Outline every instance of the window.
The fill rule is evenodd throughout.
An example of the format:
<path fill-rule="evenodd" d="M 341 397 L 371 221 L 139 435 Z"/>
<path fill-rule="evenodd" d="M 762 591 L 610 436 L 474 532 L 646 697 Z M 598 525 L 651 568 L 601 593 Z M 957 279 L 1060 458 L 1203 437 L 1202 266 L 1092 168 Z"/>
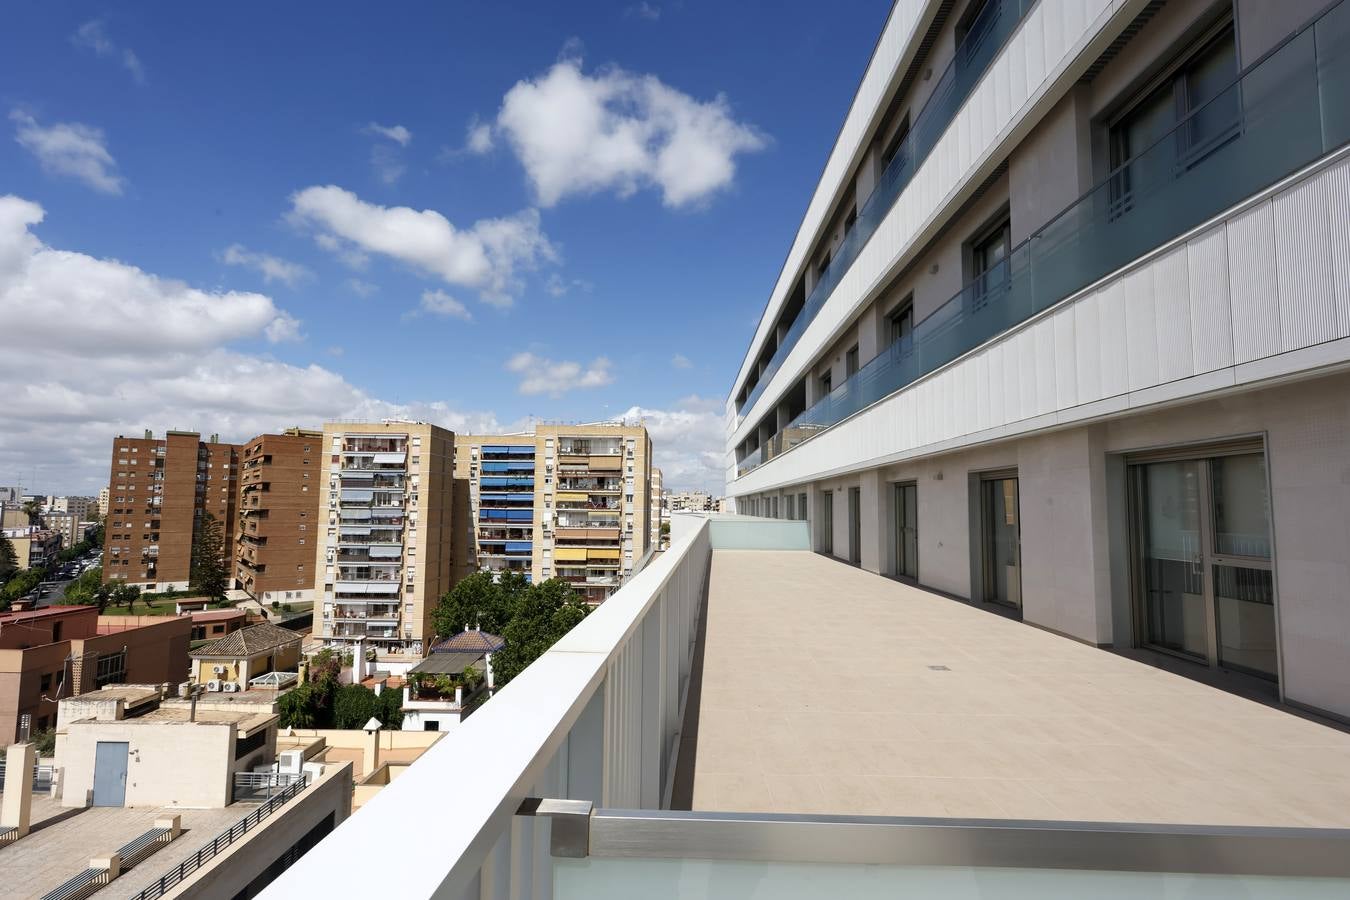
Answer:
<path fill-rule="evenodd" d="M 844 236 L 847 237 L 856 224 L 857 218 L 857 209 L 855 205 L 850 210 L 844 221 Z"/>
<path fill-rule="evenodd" d="M 901 302 L 888 316 L 889 336 L 889 341 L 891 345 L 912 339 L 913 329 L 913 307 L 911 295 Z"/>
<path fill-rule="evenodd" d="M 1166 182 L 1198 162 L 1239 133 L 1241 115 L 1236 90 L 1228 90 L 1238 71 L 1232 21 L 1224 20 L 1182 54 L 1183 59 L 1150 84 L 1110 126 L 1110 168 L 1116 172 L 1111 183 L 1111 213 L 1118 216 L 1130 210 L 1135 195 L 1159 189 Z M 1176 124 L 1187 118 L 1183 127 Z"/>
<path fill-rule="evenodd" d="M 101 655 L 97 658 L 95 684 L 99 688 L 109 684 L 124 683 L 126 675 L 126 653 L 123 651 L 114 653 Z"/>
<path fill-rule="evenodd" d="M 51 690 L 53 679 L 52 673 L 44 673 L 40 679 L 40 691 L 44 694 Z"/>
<path fill-rule="evenodd" d="M 817 268 L 818 280 L 824 277 L 825 272 L 827 271 L 831 260 L 831 256 L 829 252 L 826 252 L 823 257 Z"/>
<path fill-rule="evenodd" d="M 820 393 L 823 396 L 830 394 L 832 391 L 832 372 L 827 372 L 819 377 Z"/>
<path fill-rule="evenodd" d="M 972 279 L 975 283 L 975 298 L 977 305 L 988 299 L 991 295 L 1004 289 L 1008 280 L 1008 258 L 1010 247 L 1010 222 L 1005 216 L 1000 222 L 984 232 L 971 243 L 971 269 Z"/>
<path fill-rule="evenodd" d="M 859 365 L 859 346 L 855 345 L 846 352 L 845 360 L 846 378 L 852 377 L 858 371 Z"/>

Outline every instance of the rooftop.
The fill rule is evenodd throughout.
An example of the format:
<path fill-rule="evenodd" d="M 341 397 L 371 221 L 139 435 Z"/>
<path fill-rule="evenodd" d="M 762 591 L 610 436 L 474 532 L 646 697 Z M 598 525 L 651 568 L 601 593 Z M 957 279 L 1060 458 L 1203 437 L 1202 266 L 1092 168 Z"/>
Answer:
<path fill-rule="evenodd" d="M 299 643 L 303 638 L 299 633 L 267 623 L 261 623 L 241 629 L 192 651 L 189 655 L 194 659 L 211 658 L 225 658 L 236 659 L 255 655 L 293 643 Z"/>
<path fill-rule="evenodd" d="M 715 550 L 712 559 L 691 803 L 694 810 L 1279 826 L 1350 827 L 1350 734 L 1156 668 L 806 551 Z"/>
<path fill-rule="evenodd" d="M 476 629 L 461 632 L 433 645 L 431 649 L 433 653 L 450 652 L 473 652 L 480 654 L 498 651 L 505 646 L 504 638 Z"/>

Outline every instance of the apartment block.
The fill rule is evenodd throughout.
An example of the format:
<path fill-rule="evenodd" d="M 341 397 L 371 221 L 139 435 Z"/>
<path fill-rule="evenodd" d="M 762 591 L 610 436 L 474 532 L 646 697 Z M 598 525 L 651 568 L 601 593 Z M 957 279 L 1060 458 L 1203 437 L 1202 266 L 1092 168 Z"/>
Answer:
<path fill-rule="evenodd" d="M 663 489 L 663 475 L 661 469 L 653 467 L 651 471 L 651 478 L 648 495 L 648 543 L 650 548 L 659 549 L 661 545 L 660 533 L 662 524 L 666 519 Z"/>
<path fill-rule="evenodd" d="M 94 606 L 58 606 L 38 610 L 0 613 L 0 734 L 7 744 L 25 730 L 34 734 L 56 726 L 58 700 L 130 680 L 159 684 L 180 682 L 187 674 L 191 619 L 171 616 L 147 618 L 100 616 Z"/>
<path fill-rule="evenodd" d="M 107 486 L 100 488 L 97 500 L 97 512 L 98 516 L 102 517 L 107 515 L 110 504 L 110 488 Z"/>
<path fill-rule="evenodd" d="M 716 512 L 718 506 L 717 499 L 705 491 L 694 490 L 688 491 L 670 492 L 667 496 L 667 502 L 671 512 Z"/>
<path fill-rule="evenodd" d="M 897 4 L 831 154 L 728 397 L 728 488 L 740 512 L 809 522 L 815 550 L 867 570 L 929 586 L 1052 631 L 1342 718 L 1350 718 L 1350 619 L 1350 485 L 1345 476 L 1350 450 L 1350 248 L 1342 238 L 1350 195 L 1350 107 L 1345 104 L 1348 7 L 1307 0 L 1272 6 L 1256 0 L 982 2 Z"/>
<path fill-rule="evenodd" d="M 97 498 L 85 496 L 59 496 L 53 498 L 47 509 L 52 512 L 73 514 L 80 521 L 92 521 L 98 513 L 98 502 Z"/>
<path fill-rule="evenodd" d="M 32 526 L 23 526 L 15 528 L 6 528 L 0 531 L 11 543 L 15 551 L 15 556 L 20 568 L 30 568 L 47 566 L 54 562 L 62 546 L 62 535 L 54 530 Z"/>
<path fill-rule="evenodd" d="M 651 442 L 644 426 L 602 423 L 590 425 L 537 425 L 533 433 L 500 436 L 462 435 L 456 441 L 455 474 L 463 495 L 458 520 L 462 540 L 455 562 L 458 577 L 474 571 L 518 571 L 537 581 L 559 576 L 570 582 L 592 603 L 603 602 L 643 558 L 652 545 L 649 526 L 651 487 Z"/>
<path fill-rule="evenodd" d="M 437 426 L 415 422 L 327 423 L 322 434 L 323 474 L 318 504 L 323 538 L 315 544 L 315 586 L 322 617 L 316 620 L 315 634 L 329 643 L 348 644 L 361 640 L 383 653 L 420 656 L 434 634 L 429 615 L 437 600 L 451 586 L 454 434 Z"/>
<path fill-rule="evenodd" d="M 240 453 L 238 534 L 235 543 L 235 584 L 261 603 L 313 599 L 315 562 L 328 479 L 322 431 L 291 428 L 282 433 L 257 436 L 244 445 Z"/>
<path fill-rule="evenodd" d="M 184 589 L 188 586 L 193 535 L 207 512 L 220 524 L 228 565 L 237 521 L 239 445 L 221 442 L 216 434 L 204 442 L 198 432 L 170 431 L 160 440 L 148 431 L 138 439 L 119 435 L 113 440 L 110 479 L 110 507 L 105 525 L 103 571 L 105 580 L 121 579 L 149 590 Z"/>

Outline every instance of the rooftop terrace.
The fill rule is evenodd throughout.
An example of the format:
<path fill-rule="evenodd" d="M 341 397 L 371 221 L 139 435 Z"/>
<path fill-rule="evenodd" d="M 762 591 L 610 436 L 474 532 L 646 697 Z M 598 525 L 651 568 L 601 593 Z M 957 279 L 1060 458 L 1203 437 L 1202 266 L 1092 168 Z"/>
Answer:
<path fill-rule="evenodd" d="M 702 688 L 700 692 L 692 809 L 708 811 L 1295 826 L 1350 826 L 1350 735 L 1270 706 L 810 553 L 718 549 L 712 556 Z"/>
<path fill-rule="evenodd" d="M 628 897 L 657 889 L 661 896 L 885 897 L 1052 898 L 1167 896 L 1277 898 L 1344 897 L 1350 887 L 1350 735 L 1288 712 L 805 551 L 805 522 L 678 517 L 670 548 L 275 882 L 263 896 L 287 897 L 296 891 L 381 889 L 384 872 L 342 864 L 396 829 L 401 835 L 400 891 L 405 897 Z M 455 816 L 445 817 L 444 789 L 454 781 Z"/>

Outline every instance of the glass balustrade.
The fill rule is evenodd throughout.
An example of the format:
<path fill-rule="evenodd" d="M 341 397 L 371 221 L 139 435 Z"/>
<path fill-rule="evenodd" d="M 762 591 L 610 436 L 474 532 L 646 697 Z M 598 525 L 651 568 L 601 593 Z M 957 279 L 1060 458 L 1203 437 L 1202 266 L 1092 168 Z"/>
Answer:
<path fill-rule="evenodd" d="M 843 277 L 955 117 L 997 55 L 1036 0 L 991 0 L 971 23 L 963 41 L 880 177 L 873 191 L 858 214 L 857 220 L 838 248 L 763 371 L 738 408 L 738 413 L 752 408 L 766 386 Z"/>
<path fill-rule="evenodd" d="M 1231 84 L 1012 250 L 1006 261 L 972 282 L 917 324 L 912 334 L 891 345 L 842 384 L 737 463 L 740 476 L 972 350 L 1350 141 L 1350 6 L 1338 2 L 1304 30 L 1244 72 Z"/>

